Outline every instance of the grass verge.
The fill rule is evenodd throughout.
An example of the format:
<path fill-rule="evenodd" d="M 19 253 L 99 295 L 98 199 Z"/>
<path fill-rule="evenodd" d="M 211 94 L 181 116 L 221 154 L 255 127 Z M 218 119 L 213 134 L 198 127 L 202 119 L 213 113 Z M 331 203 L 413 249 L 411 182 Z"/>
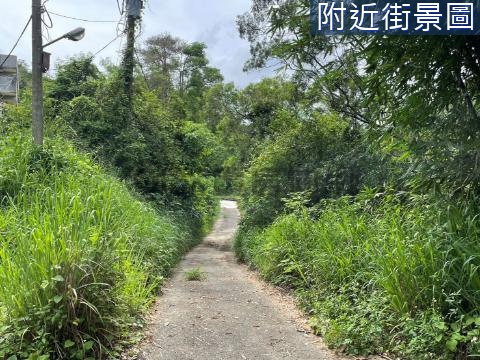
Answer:
<path fill-rule="evenodd" d="M 160 214 L 151 207 L 140 201 L 125 185 L 106 173 L 86 156 L 78 153 L 62 139 L 48 140 L 43 151 L 33 147 L 28 136 L 18 134 L 2 137 L 0 144 L 0 358 L 25 359 L 47 359 L 54 358 L 87 359 L 115 358 L 120 352 L 118 344 L 138 321 L 138 315 L 147 308 L 161 283 L 186 250 L 193 245 L 194 239 L 186 226 L 179 226 L 183 221 L 172 214 Z"/>
<path fill-rule="evenodd" d="M 305 311 L 312 316 L 311 322 L 317 333 L 323 335 L 328 345 L 339 348 L 350 354 L 368 354 L 391 353 L 403 359 L 467 359 L 480 354 L 480 279 L 477 272 L 480 267 L 480 226 L 478 201 L 469 201 L 467 206 L 449 199 L 427 196 L 406 198 L 404 194 L 376 194 L 365 191 L 356 198 L 344 198 L 324 204 L 320 209 L 282 216 L 266 229 L 250 228 L 244 224 L 236 240 L 235 248 L 239 258 L 251 264 L 269 281 L 294 290 L 299 297 Z"/>

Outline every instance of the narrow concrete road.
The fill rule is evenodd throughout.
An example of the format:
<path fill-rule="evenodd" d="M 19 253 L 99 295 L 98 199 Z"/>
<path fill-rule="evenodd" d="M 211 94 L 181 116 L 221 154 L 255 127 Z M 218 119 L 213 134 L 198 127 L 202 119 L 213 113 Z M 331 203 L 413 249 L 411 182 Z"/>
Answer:
<path fill-rule="evenodd" d="M 147 333 L 147 339 L 140 347 L 139 359 L 147 360 L 166 359 L 191 360 L 238 359 L 261 359 L 336 360 L 341 359 L 323 346 L 320 339 L 308 333 L 305 329 L 305 320 L 298 312 L 289 296 L 265 284 L 244 266 L 237 264 L 231 249 L 231 244 L 239 222 L 239 213 L 235 202 L 221 201 L 221 215 L 212 232 L 201 245 L 191 252 L 185 259 L 170 282 L 164 289 L 164 294 L 156 304 Z M 206 280 L 199 282 L 188 282 L 185 277 L 185 271 L 198 267 L 206 272 Z"/>

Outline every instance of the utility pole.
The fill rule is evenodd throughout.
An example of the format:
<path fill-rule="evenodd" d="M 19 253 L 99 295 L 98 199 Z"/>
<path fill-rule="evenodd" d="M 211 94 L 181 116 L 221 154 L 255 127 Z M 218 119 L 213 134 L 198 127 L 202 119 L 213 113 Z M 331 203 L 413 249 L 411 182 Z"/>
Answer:
<path fill-rule="evenodd" d="M 41 0 L 32 0 L 32 132 L 35 145 L 42 146 L 43 144 L 43 90 L 42 47 L 42 22 L 41 18 L 42 10 Z"/>
<path fill-rule="evenodd" d="M 132 101 L 133 85 L 134 75 L 133 77 L 134 69 L 135 41 L 136 21 L 141 18 L 141 10 L 143 6 L 143 0 L 127 0 L 126 4 L 127 18 L 127 43 L 123 61 L 124 80 L 125 90 L 130 110 L 132 109 Z"/>
<path fill-rule="evenodd" d="M 32 0 L 32 133 L 35 146 L 42 147 L 44 138 L 43 103 L 43 72 L 47 72 L 50 65 L 50 54 L 43 51 L 44 48 L 60 40 L 65 39 L 73 41 L 79 41 L 85 36 L 85 28 L 79 27 L 44 45 L 42 38 L 42 13 L 45 11 L 40 0 Z"/>
<path fill-rule="evenodd" d="M 125 92 L 130 106 L 132 102 L 133 83 L 134 77 L 134 69 L 135 35 L 136 19 L 134 16 L 128 15 L 127 24 L 127 43 L 125 52 L 124 57 L 124 70 L 125 74 L 124 78 L 125 86 Z"/>

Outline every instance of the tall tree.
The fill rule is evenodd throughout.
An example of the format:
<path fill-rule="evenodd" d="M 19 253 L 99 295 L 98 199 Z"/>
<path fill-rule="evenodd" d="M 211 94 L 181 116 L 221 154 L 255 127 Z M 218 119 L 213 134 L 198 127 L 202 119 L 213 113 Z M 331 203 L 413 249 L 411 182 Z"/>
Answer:
<path fill-rule="evenodd" d="M 145 47 L 139 51 L 148 74 L 148 80 L 152 88 L 159 89 L 160 93 L 165 100 L 175 88 L 175 82 L 177 82 L 177 86 L 181 87 L 182 78 L 181 69 L 183 55 L 183 51 L 186 45 L 184 41 L 167 33 L 150 37 L 145 43 Z"/>
<path fill-rule="evenodd" d="M 206 90 L 212 86 L 223 81 L 223 77 L 218 69 L 209 66 L 209 61 L 206 55 L 206 44 L 195 42 L 185 47 L 183 53 L 185 56 L 183 66 L 183 72 L 185 76 L 185 88 L 180 89 L 183 94 L 184 92 L 187 108 L 187 112 L 190 119 L 194 121 L 199 121 L 201 117 L 201 109 L 204 103 L 204 95 Z"/>
<path fill-rule="evenodd" d="M 278 61 L 293 72 L 295 81 L 309 88 L 311 104 L 339 113 L 349 118 L 354 126 L 365 126 L 383 131 L 379 139 L 394 136 L 394 141 L 399 143 L 397 149 L 409 149 L 404 156 L 415 154 L 416 171 L 428 172 L 429 185 L 437 183 L 455 183 L 457 188 L 478 184 L 480 179 L 480 154 L 478 150 L 480 141 L 480 121 L 478 105 L 480 74 L 480 43 L 476 37 L 466 36 L 415 36 L 407 37 L 397 36 L 349 37 L 311 36 L 309 24 L 309 2 L 305 0 L 254 0 L 250 12 L 238 17 L 239 34 L 250 41 L 252 57 L 246 68 L 262 67 L 273 61 Z"/>
<path fill-rule="evenodd" d="M 364 65 L 364 56 L 360 53 L 366 39 L 353 36 L 338 37 L 330 36 L 311 36 L 310 31 L 310 21 L 309 17 L 310 5 L 308 0 L 253 0 L 250 11 L 238 17 L 237 22 L 239 32 L 242 37 L 250 42 L 251 57 L 245 65 L 245 70 L 260 68 L 273 65 L 284 68 L 289 73 L 294 75 L 293 79 L 304 88 L 314 84 L 310 92 L 314 102 L 321 102 L 332 110 L 342 114 L 352 121 L 353 125 L 370 123 L 374 122 L 371 115 L 376 109 L 376 105 L 370 105 L 365 102 L 367 89 L 365 73 L 360 70 Z"/>

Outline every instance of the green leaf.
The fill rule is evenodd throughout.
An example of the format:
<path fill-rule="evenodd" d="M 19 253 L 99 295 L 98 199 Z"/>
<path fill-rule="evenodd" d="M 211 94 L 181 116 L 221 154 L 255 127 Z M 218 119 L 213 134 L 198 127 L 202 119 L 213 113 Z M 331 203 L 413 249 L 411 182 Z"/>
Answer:
<path fill-rule="evenodd" d="M 83 348 L 86 352 L 87 351 L 92 349 L 94 344 L 93 341 L 88 341 L 84 343 Z"/>
<path fill-rule="evenodd" d="M 469 326 L 476 322 L 476 318 L 474 317 L 468 317 L 465 321 L 465 326 Z"/>
<path fill-rule="evenodd" d="M 63 299 L 63 296 L 57 295 L 59 296 L 55 296 L 54 299 L 53 299 L 56 304 L 60 303 Z"/>
<path fill-rule="evenodd" d="M 75 343 L 74 342 L 70 340 L 66 340 L 64 344 L 64 348 L 66 348 L 66 349 L 71 347 L 75 345 Z"/>
<path fill-rule="evenodd" d="M 461 328 L 460 324 L 458 323 L 453 323 L 452 325 L 451 323 L 451 328 L 453 332 L 460 332 Z"/>
<path fill-rule="evenodd" d="M 467 338 L 471 338 L 469 339 L 480 336 L 480 329 L 477 328 L 477 329 L 472 330 L 467 332 Z"/>
<path fill-rule="evenodd" d="M 442 331 L 447 329 L 447 324 L 446 326 L 445 322 L 441 321 L 438 321 L 434 323 L 435 328 L 439 329 L 437 330 L 442 330 Z"/>
<path fill-rule="evenodd" d="M 446 346 L 449 351 L 454 352 L 456 351 L 458 345 L 458 341 L 452 338 L 446 342 Z"/>
<path fill-rule="evenodd" d="M 56 276 L 51 279 L 57 282 L 63 282 L 66 280 L 62 277 L 64 276 L 58 275 Z"/>

